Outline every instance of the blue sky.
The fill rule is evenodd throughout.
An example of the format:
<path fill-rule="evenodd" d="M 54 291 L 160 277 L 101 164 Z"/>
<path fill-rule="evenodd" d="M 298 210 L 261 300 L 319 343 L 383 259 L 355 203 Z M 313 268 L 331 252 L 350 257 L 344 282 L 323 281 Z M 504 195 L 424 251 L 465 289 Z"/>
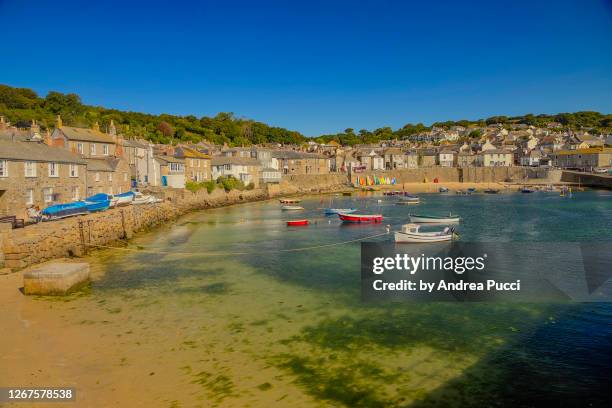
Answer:
<path fill-rule="evenodd" d="M 300 131 L 309 136 L 355 128 L 400 127 L 406 123 L 482 118 L 498 114 L 551 113 L 584 110 L 612 113 L 612 4 L 610 0 L 556 1 L 331 1 L 189 1 L 95 2 L 0 0 L 0 28 L 2 35 L 0 58 L 0 83 L 31 88 L 44 95 L 50 90 L 79 93 L 84 103 L 151 113 L 210 115 L 223 111 Z"/>

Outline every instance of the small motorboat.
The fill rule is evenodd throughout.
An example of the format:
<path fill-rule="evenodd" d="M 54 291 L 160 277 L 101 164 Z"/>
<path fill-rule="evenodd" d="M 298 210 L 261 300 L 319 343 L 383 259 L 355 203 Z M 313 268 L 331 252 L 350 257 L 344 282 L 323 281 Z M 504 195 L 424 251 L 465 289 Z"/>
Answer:
<path fill-rule="evenodd" d="M 325 211 L 325 215 L 333 215 L 342 213 L 345 214 L 349 214 L 353 213 L 357 211 L 357 209 L 351 208 L 327 208 L 323 211 Z"/>
<path fill-rule="evenodd" d="M 126 206 L 132 204 L 135 194 L 134 192 L 130 191 L 121 194 L 117 194 L 112 196 L 112 200 L 115 200 L 115 206 L 119 207 L 120 206 Z"/>
<path fill-rule="evenodd" d="M 302 219 L 300 220 L 291 220 L 287 221 L 287 226 L 307 226 L 309 222 L 307 219 Z"/>
<path fill-rule="evenodd" d="M 380 214 L 367 215 L 365 214 L 344 214 L 340 213 L 338 215 L 340 219 L 344 222 L 349 223 L 381 223 L 384 217 Z"/>
<path fill-rule="evenodd" d="M 88 213 L 87 204 L 83 201 L 78 201 L 70 203 L 53 205 L 45 208 L 41 211 L 42 219 L 43 221 L 47 221 L 59 219 L 79 215 L 83 215 Z"/>
<path fill-rule="evenodd" d="M 161 202 L 161 201 L 150 195 L 146 195 L 141 193 L 142 192 L 136 192 L 135 191 L 134 196 L 132 203 L 134 205 L 148 204 L 152 203 Z"/>
<path fill-rule="evenodd" d="M 110 208 L 115 207 L 117 200 L 111 195 L 103 193 L 99 193 L 92 196 L 86 198 L 85 201 L 90 202 L 97 202 L 110 201 Z"/>
<path fill-rule="evenodd" d="M 477 188 L 471 187 L 467 189 L 467 193 L 470 194 L 474 193 L 478 190 L 475 189 Z"/>
<path fill-rule="evenodd" d="M 444 217 L 440 216 L 418 215 L 409 215 L 411 223 L 424 223 L 447 224 L 460 223 L 460 217 L 455 215 L 449 214 L 449 216 Z"/>
<path fill-rule="evenodd" d="M 439 190 L 440 193 L 445 193 L 449 192 L 449 189 L 445 187 L 440 187 Z"/>
<path fill-rule="evenodd" d="M 111 200 L 103 200 L 105 201 L 99 200 L 101 201 L 85 201 L 86 207 L 89 212 L 98 212 L 106 210 L 110 208 Z"/>
<path fill-rule="evenodd" d="M 282 210 L 285 211 L 304 210 L 304 208 L 300 206 L 298 206 L 286 205 L 282 207 Z"/>
<path fill-rule="evenodd" d="M 524 187 L 519 189 L 519 191 L 522 193 L 534 193 L 535 191 L 536 190 L 526 187 Z"/>
<path fill-rule="evenodd" d="M 446 226 L 442 231 L 422 232 L 420 230 L 420 225 L 411 223 L 402 226 L 401 231 L 396 231 L 394 235 L 395 241 L 397 243 L 428 243 L 450 241 L 452 240 L 454 233 L 454 228 Z"/>
<path fill-rule="evenodd" d="M 500 190 L 496 189 L 489 188 L 482 191 L 486 194 L 498 194 Z"/>
<path fill-rule="evenodd" d="M 395 203 L 398 205 L 402 205 L 419 204 L 421 199 L 417 196 L 408 195 L 403 197 L 397 202 Z"/>
<path fill-rule="evenodd" d="M 288 198 L 286 199 L 281 199 L 278 201 L 282 204 L 296 204 L 300 202 L 302 200 L 298 199 L 294 199 Z"/>

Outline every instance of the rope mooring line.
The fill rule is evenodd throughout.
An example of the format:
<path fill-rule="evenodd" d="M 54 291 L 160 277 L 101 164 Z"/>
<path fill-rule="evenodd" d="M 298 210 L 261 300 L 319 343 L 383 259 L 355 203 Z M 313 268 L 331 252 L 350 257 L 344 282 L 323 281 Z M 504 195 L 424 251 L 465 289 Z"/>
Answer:
<path fill-rule="evenodd" d="M 86 246 L 99 248 L 119 250 L 131 252 L 172 255 L 187 255 L 210 256 L 232 256 L 241 255 L 260 254 L 260 251 L 256 252 L 191 252 L 169 251 L 163 251 L 134 248 L 122 247 L 85 243 Z M 312 250 L 337 246 L 344 245 L 389 234 L 386 232 L 350 240 L 332 243 L 299 248 L 281 249 L 273 251 L 267 251 L 267 253 L 274 253 L 297 252 Z"/>

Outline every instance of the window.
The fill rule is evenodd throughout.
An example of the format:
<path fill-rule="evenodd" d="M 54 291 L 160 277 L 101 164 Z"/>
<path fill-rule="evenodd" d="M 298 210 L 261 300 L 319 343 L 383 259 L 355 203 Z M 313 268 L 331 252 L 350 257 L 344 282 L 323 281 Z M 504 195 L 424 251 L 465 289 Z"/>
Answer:
<path fill-rule="evenodd" d="M 25 169 L 25 177 L 36 177 L 36 163 L 27 161 L 24 165 Z"/>
<path fill-rule="evenodd" d="M 49 165 L 49 177 L 59 177 L 59 165 L 58 163 L 50 162 Z"/>
<path fill-rule="evenodd" d="M 105 156 L 109 155 L 109 146 L 108 144 L 104 144 L 103 147 L 103 153 Z"/>
<path fill-rule="evenodd" d="M 45 187 L 47 188 L 43 188 L 43 200 L 45 203 L 49 203 L 53 201 L 53 189 L 49 187 Z"/>
<path fill-rule="evenodd" d="M 183 168 L 181 163 L 169 163 L 171 172 L 172 171 L 182 171 Z"/>
<path fill-rule="evenodd" d="M 32 189 L 27 189 L 26 192 L 26 205 L 33 205 L 34 203 L 34 190 Z"/>
<path fill-rule="evenodd" d="M 194 164 L 194 159 L 190 159 L 190 165 L 191 167 L 195 167 Z"/>
<path fill-rule="evenodd" d="M 81 143 L 77 143 L 77 150 L 79 154 L 83 154 L 83 144 Z"/>
<path fill-rule="evenodd" d="M 6 160 L 0 160 L 0 177 L 7 177 L 8 175 L 8 161 Z"/>
<path fill-rule="evenodd" d="M 96 147 L 95 143 L 91 143 L 90 148 L 91 155 L 95 155 L 96 153 Z"/>
<path fill-rule="evenodd" d="M 112 173 L 108 173 L 108 181 L 111 182 L 112 182 L 113 178 L 113 173 L 111 172 Z"/>
<path fill-rule="evenodd" d="M 73 201 L 78 201 L 80 198 L 80 194 L 79 187 L 77 186 L 73 186 L 72 189 L 72 197 Z"/>
<path fill-rule="evenodd" d="M 231 164 L 226 164 L 225 166 L 224 164 L 224 169 L 227 170 L 231 170 Z"/>
<path fill-rule="evenodd" d="M 100 181 L 100 174 L 101 173 L 97 172 L 95 174 L 95 181 L 98 182 Z"/>
<path fill-rule="evenodd" d="M 78 165 L 76 164 L 70 164 L 70 177 L 78 177 Z"/>

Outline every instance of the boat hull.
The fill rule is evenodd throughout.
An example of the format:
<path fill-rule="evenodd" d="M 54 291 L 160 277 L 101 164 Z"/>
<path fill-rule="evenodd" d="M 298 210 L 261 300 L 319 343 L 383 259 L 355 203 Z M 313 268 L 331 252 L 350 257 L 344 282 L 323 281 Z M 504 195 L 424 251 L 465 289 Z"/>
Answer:
<path fill-rule="evenodd" d="M 443 242 L 452 240 L 452 233 L 446 234 L 435 235 L 431 234 L 425 234 L 419 233 L 415 234 L 403 232 L 395 232 L 395 243 L 424 243 Z"/>
<path fill-rule="evenodd" d="M 307 226 L 309 223 L 309 221 L 305 219 L 301 220 L 293 220 L 287 221 L 287 226 Z"/>
<path fill-rule="evenodd" d="M 304 210 L 304 208 L 300 206 L 283 206 L 282 209 L 284 211 L 293 211 Z"/>
<path fill-rule="evenodd" d="M 460 221 L 460 217 L 433 217 L 414 215 L 410 215 L 410 221 L 414 223 L 427 223 L 444 224 L 448 224 L 457 223 Z"/>
<path fill-rule="evenodd" d="M 93 202 L 86 201 L 86 207 L 89 212 L 98 212 L 106 210 L 110 208 L 110 205 L 111 201 L 109 200 L 106 200 L 102 201 L 91 201 Z"/>
<path fill-rule="evenodd" d="M 379 214 L 373 215 L 368 215 L 346 214 L 338 214 L 340 220 L 346 223 L 381 223 L 383 219 L 383 216 Z"/>
<path fill-rule="evenodd" d="M 61 204 L 50 206 L 42 210 L 41 213 L 43 216 L 43 220 L 46 221 L 54 220 L 73 216 L 82 215 L 88 214 L 87 206 L 85 202 L 80 201 L 72 203 Z"/>

